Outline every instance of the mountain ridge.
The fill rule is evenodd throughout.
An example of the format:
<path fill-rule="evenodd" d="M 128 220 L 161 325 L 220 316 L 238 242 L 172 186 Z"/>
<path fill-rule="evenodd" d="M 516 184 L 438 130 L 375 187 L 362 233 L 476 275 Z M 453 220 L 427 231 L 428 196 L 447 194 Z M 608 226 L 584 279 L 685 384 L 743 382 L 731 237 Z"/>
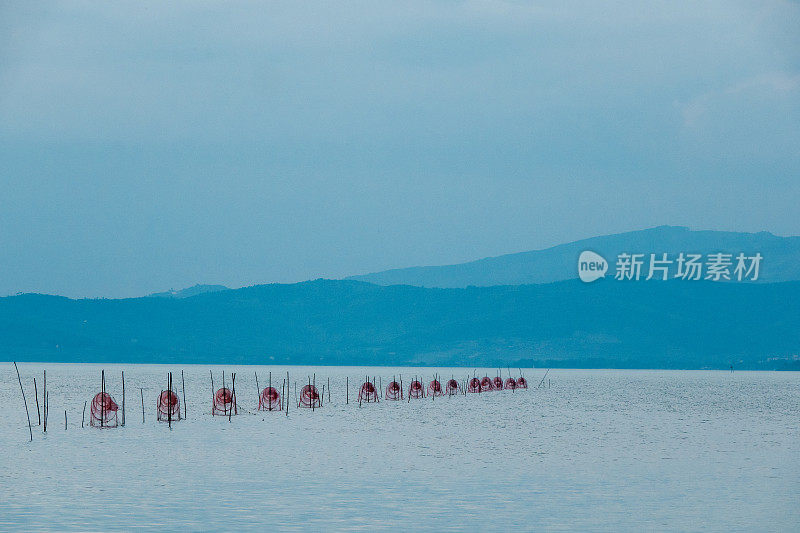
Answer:
<path fill-rule="evenodd" d="M 200 294 L 187 298 L 78 299 L 32 294 L 0 298 L 0 360 L 82 362 L 384 365 L 649 368 L 719 368 L 800 369 L 800 282 L 753 284 L 727 284 L 704 282 L 623 283 L 604 279 L 588 285 L 574 280 L 535 285 L 452 288 L 425 288 L 406 285 L 382 286 L 356 281 L 323 279 L 293 284 L 270 284 Z"/>
<path fill-rule="evenodd" d="M 592 237 L 537 250 L 518 252 L 447 265 L 407 267 L 345 277 L 344 279 L 362 281 L 383 285 L 405 284 L 426 287 L 459 288 L 470 286 L 514 285 L 556 282 L 577 278 L 577 260 L 581 251 L 590 250 L 603 255 L 612 267 L 616 256 L 621 252 L 638 253 L 705 253 L 728 252 L 761 253 L 764 257 L 759 282 L 774 282 L 800 280 L 800 237 L 781 237 L 765 231 L 754 233 L 707 230 L 692 230 L 684 226 L 658 226 L 642 230 Z"/>

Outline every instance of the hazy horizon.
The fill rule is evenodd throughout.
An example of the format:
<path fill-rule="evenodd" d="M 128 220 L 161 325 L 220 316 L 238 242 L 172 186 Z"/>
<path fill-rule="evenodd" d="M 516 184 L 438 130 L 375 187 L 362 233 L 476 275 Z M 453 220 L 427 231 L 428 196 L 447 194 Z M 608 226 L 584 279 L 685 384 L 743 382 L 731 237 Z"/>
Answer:
<path fill-rule="evenodd" d="M 89 2 L 7 3 L 0 7 L 0 230 L 0 295 L 35 292 L 82 297 L 136 296 L 203 283 L 235 286 L 347 276 L 409 266 L 451 264 L 668 224 L 700 229 L 800 235 L 800 32 L 800 6 L 795 1 L 621 4 L 478 2 L 444 3 L 414 1 L 401 5 L 361 2 L 344 11 L 335 5 L 145 1 L 121 6 Z"/>

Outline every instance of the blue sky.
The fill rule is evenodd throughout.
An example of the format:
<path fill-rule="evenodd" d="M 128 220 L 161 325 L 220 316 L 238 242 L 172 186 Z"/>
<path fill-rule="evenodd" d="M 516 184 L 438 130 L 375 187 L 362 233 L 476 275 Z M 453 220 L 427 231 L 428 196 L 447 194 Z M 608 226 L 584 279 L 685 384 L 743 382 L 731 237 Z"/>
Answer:
<path fill-rule="evenodd" d="M 77 296 L 131 296 L 203 282 L 235 286 L 341 276 L 402 266 L 449 263 L 543 247 L 590 236 L 672 223 L 697 228 L 800 234 L 800 5 L 796 2 L 350 2 L 129 2 L 3 2 L 0 13 L 0 294 L 34 291 Z"/>

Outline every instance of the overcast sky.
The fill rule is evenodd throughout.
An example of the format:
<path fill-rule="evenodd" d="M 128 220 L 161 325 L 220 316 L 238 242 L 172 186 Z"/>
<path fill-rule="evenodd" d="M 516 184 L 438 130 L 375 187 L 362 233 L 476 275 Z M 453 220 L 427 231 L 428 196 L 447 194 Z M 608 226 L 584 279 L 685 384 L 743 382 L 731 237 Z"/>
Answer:
<path fill-rule="evenodd" d="M 133 296 L 205 282 L 235 286 L 341 276 L 404 266 L 450 263 L 543 247 L 590 236 L 670 224 L 697 228 L 800 234 L 800 4 L 793 2 L 500 2 L 188 2 L 3 2 L 0 6 L 0 294 L 35 291 L 73 296 Z"/>

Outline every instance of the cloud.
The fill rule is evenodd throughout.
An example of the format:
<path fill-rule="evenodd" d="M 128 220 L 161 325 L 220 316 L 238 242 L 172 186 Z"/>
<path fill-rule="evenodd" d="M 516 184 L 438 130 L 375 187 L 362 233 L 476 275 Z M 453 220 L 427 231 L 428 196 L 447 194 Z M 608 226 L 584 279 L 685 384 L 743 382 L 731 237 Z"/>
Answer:
<path fill-rule="evenodd" d="M 2 3 L 0 20 L 0 196 L 16 199 L 1 210 L 0 248 L 7 250 L 3 281 L 10 291 L 39 289 L 74 294 L 137 294 L 206 281 L 231 285 L 354 273 L 405 265 L 443 263 L 535 247 L 581 237 L 666 223 L 798 233 L 796 205 L 788 203 L 800 171 L 797 78 L 800 66 L 800 6 L 784 2 L 603 2 L 432 1 L 327 3 L 145 0 L 123 4 L 73 1 Z M 746 218 L 741 214 L 742 195 L 760 199 Z M 585 218 L 571 216 L 579 205 Z"/>

